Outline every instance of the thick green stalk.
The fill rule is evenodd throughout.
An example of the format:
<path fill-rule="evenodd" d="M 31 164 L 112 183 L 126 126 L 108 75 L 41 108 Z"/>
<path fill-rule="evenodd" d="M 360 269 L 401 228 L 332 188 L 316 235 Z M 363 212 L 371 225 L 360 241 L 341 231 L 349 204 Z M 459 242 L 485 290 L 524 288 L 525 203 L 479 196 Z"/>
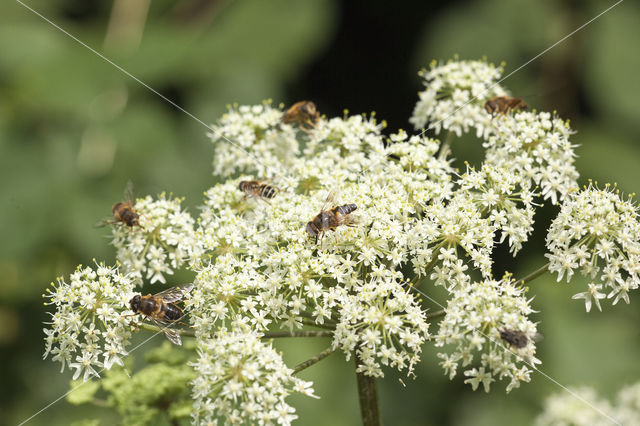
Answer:
<path fill-rule="evenodd" d="M 361 415 L 363 426 L 381 426 L 381 421 L 378 402 L 376 378 L 365 374 L 356 372 L 357 382 L 359 397 Z M 354 352 L 356 370 L 361 363 L 359 357 Z"/>

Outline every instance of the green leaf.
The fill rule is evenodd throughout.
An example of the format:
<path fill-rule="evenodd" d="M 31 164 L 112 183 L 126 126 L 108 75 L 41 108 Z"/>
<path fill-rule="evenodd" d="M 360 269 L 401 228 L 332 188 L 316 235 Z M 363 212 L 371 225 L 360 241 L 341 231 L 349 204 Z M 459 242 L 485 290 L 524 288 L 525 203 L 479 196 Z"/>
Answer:
<path fill-rule="evenodd" d="M 95 393 L 100 389 L 100 383 L 96 381 L 91 380 L 84 382 L 80 380 L 76 380 L 70 382 L 71 391 L 66 398 L 68 402 L 74 405 L 79 405 L 84 404 L 90 402 L 94 399 Z"/>
<path fill-rule="evenodd" d="M 76 421 L 72 423 L 71 422 L 71 426 L 99 426 L 100 424 L 100 420 L 98 419 L 85 419 L 83 420 Z"/>

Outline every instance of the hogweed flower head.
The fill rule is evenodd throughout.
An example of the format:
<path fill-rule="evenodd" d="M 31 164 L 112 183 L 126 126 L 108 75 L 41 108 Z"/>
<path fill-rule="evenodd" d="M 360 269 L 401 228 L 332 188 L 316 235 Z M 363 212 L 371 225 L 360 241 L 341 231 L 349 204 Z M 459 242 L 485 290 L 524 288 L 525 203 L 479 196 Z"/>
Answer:
<path fill-rule="evenodd" d="M 544 412 L 536 418 L 535 425 L 540 426 L 570 425 L 579 426 L 603 426 L 612 424 L 611 420 L 603 416 L 602 413 L 613 414 L 613 408 L 609 402 L 603 399 L 599 398 L 594 389 L 587 387 L 579 387 L 571 389 L 572 394 L 579 395 L 580 399 L 569 393 L 555 394 L 545 400 L 544 407 Z M 588 405 L 583 401 L 588 401 Z"/>
<path fill-rule="evenodd" d="M 281 109 L 272 107 L 269 101 L 261 105 L 241 106 L 233 105 L 223 116 L 219 123 L 213 126 L 213 131 L 208 134 L 216 148 L 213 164 L 213 174 L 217 176 L 228 176 L 240 171 L 255 173 L 264 178 L 271 178 L 283 172 L 283 165 L 288 165 L 288 159 L 299 152 L 299 146 L 296 137 L 296 129 L 291 125 L 281 123 L 283 113 Z"/>
<path fill-rule="evenodd" d="M 97 368 L 110 369 L 114 364 L 123 365 L 122 357 L 127 355 L 126 347 L 131 335 L 131 324 L 134 320 L 130 316 L 122 316 L 123 307 L 127 306 L 134 289 L 134 283 L 126 276 L 120 274 L 117 269 L 99 264 L 94 268 L 80 266 L 70 277 L 68 282 L 61 278 L 45 293 L 46 305 L 54 305 L 56 309 L 51 315 L 50 327 L 43 329 L 46 335 L 44 359 L 51 354 L 53 360 L 61 362 L 63 371 L 66 365 L 75 370 L 73 380 L 81 376 L 85 381 L 92 376 L 98 376 Z"/>
<path fill-rule="evenodd" d="M 572 132 L 567 122 L 547 112 L 518 112 L 514 114 L 503 115 L 494 118 L 492 122 L 494 129 L 484 144 L 487 149 L 485 162 L 498 167 L 503 167 L 508 169 L 541 188 L 541 195 L 555 204 L 560 200 L 564 199 L 569 192 L 578 188 L 576 180 L 579 176 L 574 164 L 575 158 L 574 147 L 568 139 Z"/>
<path fill-rule="evenodd" d="M 439 332 L 436 338 L 436 346 L 443 346 L 446 350 L 438 355 L 442 360 L 441 364 L 451 379 L 456 376 L 459 366 L 465 368 L 464 375 L 470 377 L 464 381 L 470 384 L 475 391 L 481 383 L 485 391 L 489 391 L 491 383 L 498 379 L 510 379 L 506 388 L 507 392 L 520 386 L 520 382 L 530 382 L 531 368 L 540 361 L 535 358 L 536 347 L 533 338 L 536 334 L 536 325 L 527 318 L 533 311 L 524 295 L 524 290 L 507 279 L 500 281 L 488 280 L 471 284 L 465 284 L 455 289 L 447 305 L 445 318 L 441 321 Z M 518 342 L 509 342 L 508 333 L 523 335 Z"/>
<path fill-rule="evenodd" d="M 360 364 L 356 370 L 370 376 L 383 377 L 382 365 L 387 365 L 401 370 L 407 368 L 409 374 L 413 373 L 413 368 L 419 361 L 422 346 L 429 336 L 425 314 L 409 290 L 391 277 L 380 277 L 357 287 L 357 292 L 341 299 L 342 313 L 334 335 L 333 346 L 343 349 L 348 358 L 355 349 Z"/>
<path fill-rule="evenodd" d="M 194 401 L 192 419 L 195 424 L 217 424 L 216 419 L 223 416 L 228 424 L 238 423 L 290 425 L 297 417 L 294 409 L 284 399 L 295 392 L 314 397 L 311 383 L 292 376 L 293 370 L 286 367 L 281 356 L 267 343 L 261 342 L 260 336 L 254 333 L 232 332 L 222 329 L 213 338 L 199 341 L 197 361 L 191 363 L 198 375 L 193 383 L 193 393 Z"/>
<path fill-rule="evenodd" d="M 522 248 L 522 244 L 528 240 L 529 234 L 533 231 L 534 199 L 537 194 L 532 190 L 530 182 L 511 170 L 503 167 L 496 167 L 489 164 L 483 164 L 481 169 L 477 171 L 469 167 L 466 173 L 462 175 L 458 183 L 461 188 L 457 191 L 472 200 L 480 212 L 490 220 L 496 230 L 501 232 L 500 244 L 508 237 L 510 249 L 514 256 Z"/>
<path fill-rule="evenodd" d="M 140 286 L 145 278 L 152 284 L 156 282 L 166 283 L 166 275 L 172 275 L 175 270 L 198 260 L 202 252 L 194 233 L 194 220 L 189 214 L 181 209 L 181 199 L 175 198 L 167 198 L 165 194 L 161 194 L 156 200 L 149 196 L 137 200 L 135 208 L 139 215 L 140 228 L 130 229 L 123 226 L 113 227 L 113 244 L 117 250 L 117 259 L 120 263 L 123 271 L 129 274 L 135 281 Z"/>
<path fill-rule="evenodd" d="M 592 301 L 601 311 L 600 300 L 605 298 L 605 292 L 607 298 L 613 298 L 613 305 L 622 300 L 629 304 L 629 292 L 640 285 L 640 225 L 637 206 L 630 201 L 621 199 L 617 191 L 607 186 L 603 191 L 590 184 L 588 187 L 569 196 L 563 203 L 560 211 L 550 226 L 546 240 L 550 264 L 549 270 L 558 274 L 559 282 L 565 275 L 568 283 L 577 269 L 591 280 L 587 291 L 577 294 L 573 297 L 584 299 L 587 312 L 591 309 Z"/>
<path fill-rule="evenodd" d="M 461 61 L 455 60 L 442 64 L 433 61 L 430 71 L 424 70 L 419 73 L 424 79 L 425 90 L 419 93 L 419 100 L 415 107 L 410 121 L 416 129 L 424 128 L 428 123 L 438 135 L 443 129 L 455 133 L 459 136 L 468 132 L 470 128 L 475 127 L 477 136 L 481 137 L 486 136 L 491 129 L 490 123 L 492 116 L 485 111 L 484 106 L 487 99 L 498 96 L 503 96 L 508 93 L 497 83 L 503 70 L 485 61 Z"/>

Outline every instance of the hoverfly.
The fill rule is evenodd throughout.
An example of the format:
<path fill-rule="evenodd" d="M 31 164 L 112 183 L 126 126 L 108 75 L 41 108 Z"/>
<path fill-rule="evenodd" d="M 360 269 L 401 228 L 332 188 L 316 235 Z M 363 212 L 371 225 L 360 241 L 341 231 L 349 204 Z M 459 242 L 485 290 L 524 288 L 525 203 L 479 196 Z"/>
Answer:
<path fill-rule="evenodd" d="M 136 226 L 142 227 L 139 223 L 139 214 L 134 209 L 133 184 L 131 180 L 129 180 L 125 188 L 124 195 L 124 202 L 118 202 L 113 205 L 112 210 L 113 217 L 108 217 L 101 220 L 94 225 L 96 227 L 101 227 L 112 224 L 121 223 L 132 228 Z"/>
<path fill-rule="evenodd" d="M 497 97 L 489 98 L 486 102 L 484 106 L 485 110 L 491 115 L 500 114 L 506 114 L 513 110 L 526 109 L 529 107 L 524 100 L 520 98 L 504 96 Z"/>
<path fill-rule="evenodd" d="M 334 194 L 330 192 L 320 212 L 310 221 L 306 224 L 306 231 L 310 236 L 315 237 L 316 245 L 319 237 L 322 250 L 322 243 L 324 235 L 327 231 L 331 231 L 342 225 L 350 226 L 354 226 L 356 222 L 356 218 L 350 215 L 354 211 L 357 209 L 357 205 L 352 203 L 333 207 L 327 210 L 327 205 L 333 202 L 334 198 Z M 337 236 L 336 241 L 337 244 Z"/>
<path fill-rule="evenodd" d="M 177 346 L 182 344 L 180 335 L 174 330 L 167 327 L 171 324 L 178 322 L 184 315 L 184 311 L 175 304 L 183 299 L 194 287 L 193 283 L 185 285 L 173 287 L 153 295 L 149 294 L 145 296 L 138 294 L 131 298 L 129 302 L 130 307 L 134 315 L 140 314 L 144 315 L 143 321 L 148 318 L 152 320 L 162 331 L 166 338 Z"/>
<path fill-rule="evenodd" d="M 245 193 L 245 197 L 257 197 L 263 200 L 268 202 L 267 199 L 274 198 L 279 190 L 275 186 L 265 183 L 261 180 L 247 180 L 245 181 L 241 181 L 238 186 L 239 190 Z"/>
<path fill-rule="evenodd" d="M 519 349 L 523 348 L 528 345 L 529 340 L 538 341 L 542 339 L 542 335 L 540 333 L 536 333 L 531 337 L 527 336 L 525 332 L 518 330 L 505 329 L 500 331 L 500 337 L 505 341 L 512 347 Z"/>
<path fill-rule="evenodd" d="M 300 101 L 291 106 L 284 114 L 281 121 L 286 124 L 296 123 L 303 131 L 307 132 L 314 127 L 320 116 L 315 104 L 310 101 Z"/>

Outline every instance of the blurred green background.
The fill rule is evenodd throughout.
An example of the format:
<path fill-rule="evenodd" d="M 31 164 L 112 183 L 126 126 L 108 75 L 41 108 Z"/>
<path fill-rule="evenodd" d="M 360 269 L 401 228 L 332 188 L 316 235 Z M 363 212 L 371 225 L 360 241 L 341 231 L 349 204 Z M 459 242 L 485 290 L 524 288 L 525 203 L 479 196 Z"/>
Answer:
<path fill-rule="evenodd" d="M 326 115 L 374 111 L 389 123 L 388 131 L 409 127 L 408 120 L 422 86 L 416 72 L 434 59 L 487 57 L 492 62 L 506 61 L 507 74 L 613 3 L 609 1 L 493 0 L 400 2 L 309 0 L 240 1 L 210 0 L 32 0 L 27 3 L 208 124 L 214 122 L 230 103 L 258 103 L 267 98 L 287 104 L 303 99 L 313 100 Z M 202 192 L 216 182 L 211 174 L 212 147 L 204 127 L 13 1 L 0 2 L 0 281 L 0 423 L 17 424 L 67 391 L 71 374 L 49 360 L 43 360 L 42 323 L 46 318 L 40 296 L 49 282 L 96 258 L 112 264 L 115 256 L 103 231 L 91 227 L 120 198 L 127 179 L 135 181 L 137 195 L 166 191 L 187 197 L 185 205 L 195 214 Z M 507 80 L 503 84 L 538 110 L 556 110 L 576 128 L 577 164 L 584 184 L 589 177 L 602 182 L 617 182 L 624 192 L 637 191 L 639 178 L 640 90 L 639 80 L 640 4 L 626 1 Z M 533 282 L 534 305 L 544 338 L 538 345 L 543 371 L 563 385 L 590 385 L 609 398 L 620 386 L 640 379 L 640 342 L 637 301 L 586 314 L 582 303 L 569 298 L 586 285 L 579 279 L 566 286 L 546 277 Z M 545 397 L 562 389 L 537 373 L 530 383 L 506 396 L 500 384 L 489 394 L 473 392 L 458 378 L 450 382 L 443 374 L 432 347 L 427 347 L 415 380 L 404 378 L 405 388 L 391 371 L 380 387 L 382 414 L 387 425 L 461 425 L 529 424 L 538 412 Z M 302 375 L 314 381 L 319 400 L 293 398 L 302 425 L 359 424 L 353 366 L 335 354 Z M 558 209 L 548 206 L 536 216 L 538 226 L 532 242 L 515 261 L 498 250 L 498 274 L 507 267 L 520 277 L 543 264 L 544 229 Z M 109 409 L 75 407 L 62 400 L 27 424 L 64 425 L 85 417 L 102 417 L 107 425 L 118 420 Z M 324 349 L 325 342 L 298 340 L 281 345 L 291 366 Z M 456 157 L 477 162 L 482 152 L 477 145 L 466 150 L 454 145 Z"/>

